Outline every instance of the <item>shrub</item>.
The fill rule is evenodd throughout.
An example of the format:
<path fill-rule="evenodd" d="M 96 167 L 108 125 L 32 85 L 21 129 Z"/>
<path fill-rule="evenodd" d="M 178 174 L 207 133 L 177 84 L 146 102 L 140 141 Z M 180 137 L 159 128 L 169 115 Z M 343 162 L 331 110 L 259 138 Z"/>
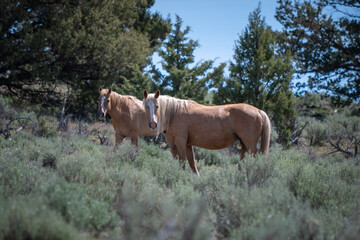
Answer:
<path fill-rule="evenodd" d="M 308 118 L 309 123 L 305 130 L 306 135 L 305 136 L 309 142 L 309 144 L 314 146 L 318 145 L 319 146 L 323 145 L 323 144 L 326 139 L 326 125 L 323 123 L 321 121 L 309 118 L 309 120 Z"/>
<path fill-rule="evenodd" d="M 97 233 L 97 234 L 106 229 L 110 229 L 114 227 L 117 220 L 116 216 L 110 205 L 106 202 L 89 197 L 81 186 L 82 185 L 75 185 L 67 182 L 63 179 L 53 179 L 52 181 L 44 191 L 44 196 L 46 197 L 47 203 L 53 209 L 60 213 L 66 221 L 76 226 L 80 229 L 87 230 Z"/>
<path fill-rule="evenodd" d="M 57 133 L 57 131 L 55 127 L 51 127 L 45 117 L 40 117 L 38 124 L 38 128 L 36 132 L 38 136 L 47 137 L 45 138 L 54 137 Z"/>
<path fill-rule="evenodd" d="M 40 167 L 38 163 L 34 162 L 28 162 L 24 161 L 19 157 L 17 152 L 11 152 L 3 151 L 0 155 L 0 196 L 5 198 L 9 198 L 18 195 L 25 195 L 29 194 L 40 185 L 42 184 L 44 180 L 53 174 Z"/>
<path fill-rule="evenodd" d="M 223 159 L 218 151 L 202 149 L 203 148 L 195 148 L 195 159 L 199 160 L 204 161 L 204 165 L 210 166 L 212 165 L 216 165 L 218 166 L 222 164 Z"/>
<path fill-rule="evenodd" d="M 165 150 L 152 143 L 148 144 L 141 140 L 137 148 L 128 141 L 123 142 L 115 152 L 112 147 L 94 144 L 83 137 L 74 136 L 70 134 L 47 138 L 34 136 L 24 130 L 13 136 L 11 142 L 0 137 L 0 238 L 31 239 L 48 239 L 79 238 L 79 233 L 87 238 L 142 239 L 209 239 L 214 238 L 237 239 L 327 239 L 356 238 L 359 232 L 360 221 L 359 202 L 360 157 L 346 158 L 340 154 L 325 156 L 313 161 L 307 156 L 296 150 L 284 150 L 278 145 L 272 145 L 268 156 L 258 155 L 254 157 L 247 155 L 241 162 L 238 155 L 225 156 L 216 151 L 199 150 L 198 163 L 201 178 L 193 174 L 186 162 L 185 172 L 178 161 L 174 160 L 169 150 Z M 56 159 L 56 169 L 42 167 L 49 155 L 52 160 Z"/>
<path fill-rule="evenodd" d="M 20 197 L 20 198 L 9 201 L 0 200 L 0 212 L 1 216 L 0 221 L 0 239 L 45 239 L 63 239 L 65 240 L 70 239 L 81 239 L 75 228 L 65 222 L 61 216 L 47 207 L 46 203 L 40 197 L 36 198 L 30 197 Z"/>
<path fill-rule="evenodd" d="M 290 174 L 286 177 L 289 190 L 294 194 L 294 196 L 300 199 L 304 202 L 310 203 L 312 207 L 319 209 L 332 209 L 336 208 L 338 212 L 345 215 L 350 213 L 353 209 L 352 200 L 360 197 L 360 193 L 357 189 L 357 183 L 355 180 L 354 184 L 350 184 L 341 179 L 348 170 L 344 169 L 343 164 L 339 164 L 338 160 L 335 162 L 329 162 L 329 159 L 319 160 L 313 164 L 310 160 L 305 159 L 305 161 L 296 163 Z M 352 165 L 355 171 L 360 171 L 359 166 Z M 348 166 L 349 162 L 344 164 Z"/>
<path fill-rule="evenodd" d="M 203 211 L 201 202 L 194 202 L 185 208 L 172 200 L 171 193 L 164 192 L 153 177 L 145 172 L 134 169 L 129 166 L 125 166 L 121 173 L 124 181 L 122 187 L 118 190 L 117 199 L 117 211 L 123 222 L 121 229 L 122 234 L 124 239 L 179 239 L 188 236 L 184 239 L 209 239 L 209 227 L 202 215 Z"/>
<path fill-rule="evenodd" d="M 345 109 L 344 112 L 340 113 L 333 114 L 327 121 L 328 129 L 327 136 L 330 144 L 335 151 L 338 151 L 352 157 L 357 155 L 359 150 L 358 150 L 360 143 L 360 118 L 356 116 L 351 115 L 350 109 Z"/>
<path fill-rule="evenodd" d="M 260 155 L 256 155 L 256 157 L 252 157 L 251 155 L 247 155 L 246 157 L 239 162 L 239 171 L 244 175 L 246 183 L 249 187 L 256 186 L 260 186 L 268 181 L 269 177 L 270 179 L 274 173 L 275 159 L 271 157 L 267 158 L 266 156 Z"/>

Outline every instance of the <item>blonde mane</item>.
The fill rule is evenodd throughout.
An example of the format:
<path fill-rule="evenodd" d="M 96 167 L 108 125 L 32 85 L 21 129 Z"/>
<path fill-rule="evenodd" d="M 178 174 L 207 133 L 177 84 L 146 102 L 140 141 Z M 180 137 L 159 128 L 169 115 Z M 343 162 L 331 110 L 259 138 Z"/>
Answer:
<path fill-rule="evenodd" d="M 127 95 L 122 95 L 112 91 L 111 94 L 112 104 L 114 104 L 114 106 L 125 106 L 128 108 L 135 108 L 134 103 L 137 107 L 141 107 L 141 101 L 137 98 L 135 96 Z"/>
<path fill-rule="evenodd" d="M 189 106 L 196 102 L 189 100 L 185 100 L 172 97 L 165 95 L 160 95 L 157 99 L 159 108 L 158 119 L 158 123 L 157 134 L 161 133 L 165 130 L 168 129 L 170 123 L 176 114 L 181 111 L 187 111 Z M 149 94 L 147 98 L 144 101 L 144 106 L 149 101 L 155 101 L 155 99 L 154 94 Z"/>

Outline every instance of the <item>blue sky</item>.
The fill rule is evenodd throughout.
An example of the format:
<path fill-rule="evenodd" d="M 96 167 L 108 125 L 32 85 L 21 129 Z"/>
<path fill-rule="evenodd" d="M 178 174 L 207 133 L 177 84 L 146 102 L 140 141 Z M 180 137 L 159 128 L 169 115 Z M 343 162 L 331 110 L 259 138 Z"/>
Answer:
<path fill-rule="evenodd" d="M 155 4 L 151 9 L 152 12 L 159 12 L 165 19 L 169 14 L 171 18 L 175 23 L 175 14 L 179 15 L 183 21 L 183 27 L 189 26 L 192 30 L 188 37 L 199 42 L 200 46 L 195 51 L 195 63 L 204 60 L 216 60 L 216 65 L 223 62 L 228 63 L 232 58 L 233 54 L 234 42 L 239 38 L 239 34 L 243 32 L 248 23 L 248 17 L 251 12 L 255 10 L 260 1 L 246 0 L 155 0 Z M 277 4 L 275 0 L 263 0 L 261 3 L 262 16 L 265 16 L 265 22 L 275 30 L 281 30 L 281 26 L 274 17 Z M 157 61 L 155 57 L 154 61 Z"/>

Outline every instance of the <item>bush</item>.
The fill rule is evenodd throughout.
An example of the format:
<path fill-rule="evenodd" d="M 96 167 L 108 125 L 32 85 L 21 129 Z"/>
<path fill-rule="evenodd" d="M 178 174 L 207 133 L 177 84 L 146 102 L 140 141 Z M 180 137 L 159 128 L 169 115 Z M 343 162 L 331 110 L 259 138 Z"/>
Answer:
<path fill-rule="evenodd" d="M 41 168 L 40 164 L 36 162 L 28 162 L 23 160 L 22 153 L 15 151 L 3 151 L 0 155 L 0 196 L 6 198 L 10 198 L 14 196 L 21 195 L 26 195 L 31 193 L 35 189 L 42 185 L 44 180 L 53 174 Z"/>
<path fill-rule="evenodd" d="M 215 165 L 220 166 L 222 163 L 223 159 L 218 151 L 202 149 L 203 148 L 195 148 L 195 159 L 199 161 L 200 160 L 204 162 L 204 165 L 208 166 Z"/>
<path fill-rule="evenodd" d="M 352 157 L 357 155 L 360 142 L 360 118 L 356 116 L 351 115 L 350 109 L 346 109 L 341 113 L 337 113 L 332 115 L 327 121 L 328 128 L 327 137 L 332 148 L 336 151 L 338 151 Z"/>
<path fill-rule="evenodd" d="M 38 124 L 37 135 L 40 136 L 48 138 L 50 137 L 54 137 L 57 133 L 57 131 L 55 127 L 51 127 L 45 117 L 40 117 Z"/>
<path fill-rule="evenodd" d="M 356 238 L 359 232 L 360 221 L 359 202 L 360 157 L 346 158 L 340 154 L 321 157 L 315 161 L 298 151 L 292 150 L 284 150 L 278 145 L 272 145 L 268 156 L 259 155 L 253 156 L 247 155 L 241 162 L 238 155 L 226 156 L 216 151 L 197 149 L 200 177 L 193 174 L 186 162 L 185 172 L 178 160 L 174 160 L 169 150 L 165 150 L 152 143 L 147 143 L 140 139 L 138 148 L 125 141 L 114 152 L 112 147 L 95 144 L 85 138 L 69 134 L 46 138 L 34 136 L 24 130 L 13 136 L 11 142 L 0 137 L 0 238 L 23 239 L 61 239 L 65 238 L 74 239 L 81 237 L 107 239 L 210 239 L 214 238 L 235 239 L 323 239 Z"/>
<path fill-rule="evenodd" d="M 82 239 L 74 227 L 66 223 L 61 216 L 47 207 L 46 203 L 39 197 L 21 197 L 18 199 L 13 199 L 10 201 L 5 201 L 0 199 L 0 212 L 1 216 L 0 221 L 0 239 L 15 239 L 13 240 L 22 239 L 58 239 L 58 240 L 62 239 L 66 240 L 71 239 Z"/>
<path fill-rule="evenodd" d="M 80 229 L 87 230 L 97 233 L 97 234 L 106 229 L 114 228 L 117 218 L 110 205 L 106 202 L 89 197 L 82 187 L 78 185 L 71 184 L 62 179 L 54 179 L 44 191 L 44 196 L 46 197 L 47 203 L 53 209 L 60 213 L 66 221 Z"/>
<path fill-rule="evenodd" d="M 325 140 L 326 140 L 326 129 L 327 129 L 325 124 L 318 120 L 312 119 L 310 118 L 308 119 L 309 123 L 305 130 L 306 135 L 305 136 L 307 140 L 308 140 L 310 145 L 315 146 L 319 146 L 323 145 Z"/>
<path fill-rule="evenodd" d="M 192 202 L 187 208 L 173 201 L 171 193 L 164 192 L 152 176 L 147 174 L 143 171 L 132 169 L 130 166 L 123 169 L 122 173 L 124 181 L 122 187 L 119 189 L 117 197 L 117 211 L 123 222 L 121 229 L 122 234 L 124 239 L 180 239 L 187 235 L 186 239 L 209 239 L 210 228 L 202 216 L 204 210 L 201 201 L 197 202 Z"/>

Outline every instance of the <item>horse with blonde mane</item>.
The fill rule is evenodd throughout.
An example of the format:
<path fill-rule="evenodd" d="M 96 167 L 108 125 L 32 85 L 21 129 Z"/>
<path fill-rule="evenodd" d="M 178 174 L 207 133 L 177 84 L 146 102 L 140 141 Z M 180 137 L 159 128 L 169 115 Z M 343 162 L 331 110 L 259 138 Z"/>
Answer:
<path fill-rule="evenodd" d="M 257 154 L 257 142 L 261 137 L 260 148 L 261 153 L 267 154 L 269 149 L 271 128 L 270 120 L 265 112 L 253 106 L 246 104 L 231 104 L 215 106 L 206 106 L 190 100 L 183 100 L 168 96 L 161 95 L 158 89 L 155 94 L 149 94 L 145 89 L 143 93 L 144 98 L 143 102 L 150 128 L 157 130 L 157 134 L 162 133 L 174 157 L 178 156 L 180 161 L 184 161 L 186 157 L 193 172 L 199 175 L 196 165 L 193 146 L 212 150 L 226 148 L 238 140 L 240 141 L 242 148 L 240 159 L 244 157 L 245 152 L 253 154 Z"/>
<path fill-rule="evenodd" d="M 125 95 L 121 95 L 113 91 L 111 87 L 108 89 L 103 89 L 100 85 L 99 90 L 100 95 L 98 101 L 98 110 L 100 119 L 104 119 L 107 113 L 111 116 L 112 120 L 112 124 L 115 131 L 115 147 L 122 142 L 125 137 L 130 137 L 131 143 L 137 146 L 138 144 L 138 136 L 156 136 L 156 130 L 149 128 L 147 119 L 145 111 L 143 107 L 142 101 L 133 96 Z"/>

